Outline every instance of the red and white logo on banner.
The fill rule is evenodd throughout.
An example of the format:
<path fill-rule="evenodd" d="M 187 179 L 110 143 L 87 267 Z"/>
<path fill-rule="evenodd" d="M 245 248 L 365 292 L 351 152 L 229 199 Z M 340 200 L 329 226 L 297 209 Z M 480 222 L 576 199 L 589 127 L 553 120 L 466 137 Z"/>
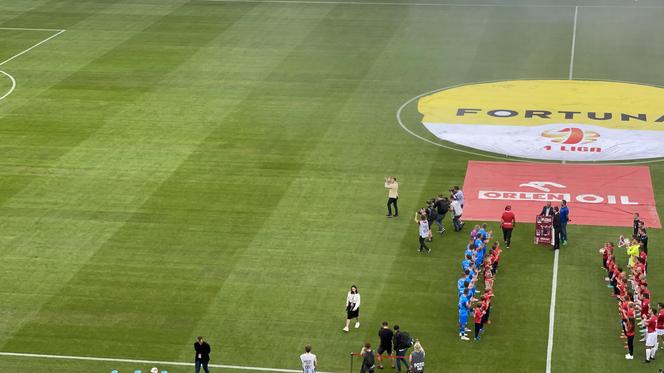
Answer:
<path fill-rule="evenodd" d="M 571 224 L 610 226 L 632 226 L 633 212 L 638 212 L 648 227 L 660 228 L 661 224 L 656 209 L 650 174 L 648 167 L 642 166 L 622 166 L 510 163 L 469 161 L 464 186 L 465 203 L 464 210 L 464 220 L 498 220 L 506 205 L 510 205 L 520 221 L 530 222 L 535 215 L 539 214 L 546 201 L 558 206 L 561 200 L 566 200 L 570 209 Z"/>

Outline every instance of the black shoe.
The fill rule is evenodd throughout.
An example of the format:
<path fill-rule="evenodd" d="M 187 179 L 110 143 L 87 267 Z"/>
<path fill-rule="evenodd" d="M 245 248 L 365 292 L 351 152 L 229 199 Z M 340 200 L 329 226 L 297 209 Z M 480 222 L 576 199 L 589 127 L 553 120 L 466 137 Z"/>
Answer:
<path fill-rule="evenodd" d="M 394 216 L 395 218 L 398 217 L 398 214 L 395 214 Z"/>
<path fill-rule="evenodd" d="M 385 216 L 389 218 L 393 216 L 391 214 L 387 214 L 387 215 Z"/>

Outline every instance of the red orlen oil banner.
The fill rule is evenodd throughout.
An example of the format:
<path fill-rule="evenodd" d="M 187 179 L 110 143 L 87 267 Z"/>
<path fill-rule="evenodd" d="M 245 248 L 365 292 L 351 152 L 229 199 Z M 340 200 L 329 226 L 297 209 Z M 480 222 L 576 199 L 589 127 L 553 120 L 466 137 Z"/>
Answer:
<path fill-rule="evenodd" d="M 463 189 L 465 198 L 463 216 L 464 220 L 494 221 L 499 219 L 506 205 L 511 205 L 518 222 L 532 223 L 548 200 L 555 206 L 559 206 L 562 199 L 566 200 L 570 209 L 571 224 L 606 226 L 632 226 L 634 212 L 639 212 L 647 227 L 662 228 L 657 212 L 649 169 L 644 166 L 619 166 L 597 165 L 517 163 L 469 161 Z"/>

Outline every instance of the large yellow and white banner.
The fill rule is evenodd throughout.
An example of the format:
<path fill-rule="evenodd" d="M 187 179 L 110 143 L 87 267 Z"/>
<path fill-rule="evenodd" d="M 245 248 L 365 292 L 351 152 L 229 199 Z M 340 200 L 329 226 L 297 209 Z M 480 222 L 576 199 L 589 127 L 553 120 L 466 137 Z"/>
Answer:
<path fill-rule="evenodd" d="M 419 99 L 418 110 L 423 116 L 423 125 L 438 138 L 475 149 L 518 157 L 549 160 L 598 161 L 641 159 L 664 157 L 664 89 L 652 86 L 615 82 L 564 80 L 519 80 L 467 85 L 440 91 Z"/>

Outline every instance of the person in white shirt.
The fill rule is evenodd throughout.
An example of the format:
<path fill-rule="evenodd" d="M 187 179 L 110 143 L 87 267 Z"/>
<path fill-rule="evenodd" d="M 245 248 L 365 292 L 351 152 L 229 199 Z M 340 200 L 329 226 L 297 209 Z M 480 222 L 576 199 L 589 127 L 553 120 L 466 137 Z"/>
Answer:
<path fill-rule="evenodd" d="M 397 206 L 398 198 L 398 183 L 396 177 L 391 176 L 385 178 L 385 187 L 388 191 L 388 199 L 387 204 L 388 212 L 387 217 L 392 217 L 392 211 L 391 206 L 394 206 L 394 217 L 398 217 L 398 204 Z"/>
<path fill-rule="evenodd" d="M 450 209 L 452 210 L 453 214 L 453 220 L 454 230 L 458 232 L 462 229 L 463 225 L 463 224 L 460 219 L 463 213 L 463 210 L 461 204 L 459 200 L 453 197 L 453 199 L 450 205 Z"/>
<path fill-rule="evenodd" d="M 419 240 L 419 245 L 418 252 L 422 252 L 425 249 L 427 253 L 431 252 L 430 248 L 425 245 L 426 240 L 431 238 L 431 233 L 430 229 L 429 224 L 423 212 L 416 212 L 414 222 L 419 225 L 419 232 L 418 236 Z"/>
<path fill-rule="evenodd" d="M 306 344 L 305 348 L 305 352 L 300 357 L 303 369 L 303 373 L 315 373 L 318 367 L 317 358 L 315 354 L 311 353 L 311 346 Z"/>
<path fill-rule="evenodd" d="M 463 191 L 458 187 L 460 186 L 454 186 L 452 196 L 458 200 L 462 209 L 464 206 L 464 196 Z"/>
<path fill-rule="evenodd" d="M 353 318 L 356 319 L 355 328 L 360 328 L 359 315 L 359 309 L 361 300 L 360 295 L 356 286 L 352 285 L 347 295 L 346 307 L 347 315 L 346 323 L 343 329 L 344 332 L 348 332 L 350 323 Z"/>

